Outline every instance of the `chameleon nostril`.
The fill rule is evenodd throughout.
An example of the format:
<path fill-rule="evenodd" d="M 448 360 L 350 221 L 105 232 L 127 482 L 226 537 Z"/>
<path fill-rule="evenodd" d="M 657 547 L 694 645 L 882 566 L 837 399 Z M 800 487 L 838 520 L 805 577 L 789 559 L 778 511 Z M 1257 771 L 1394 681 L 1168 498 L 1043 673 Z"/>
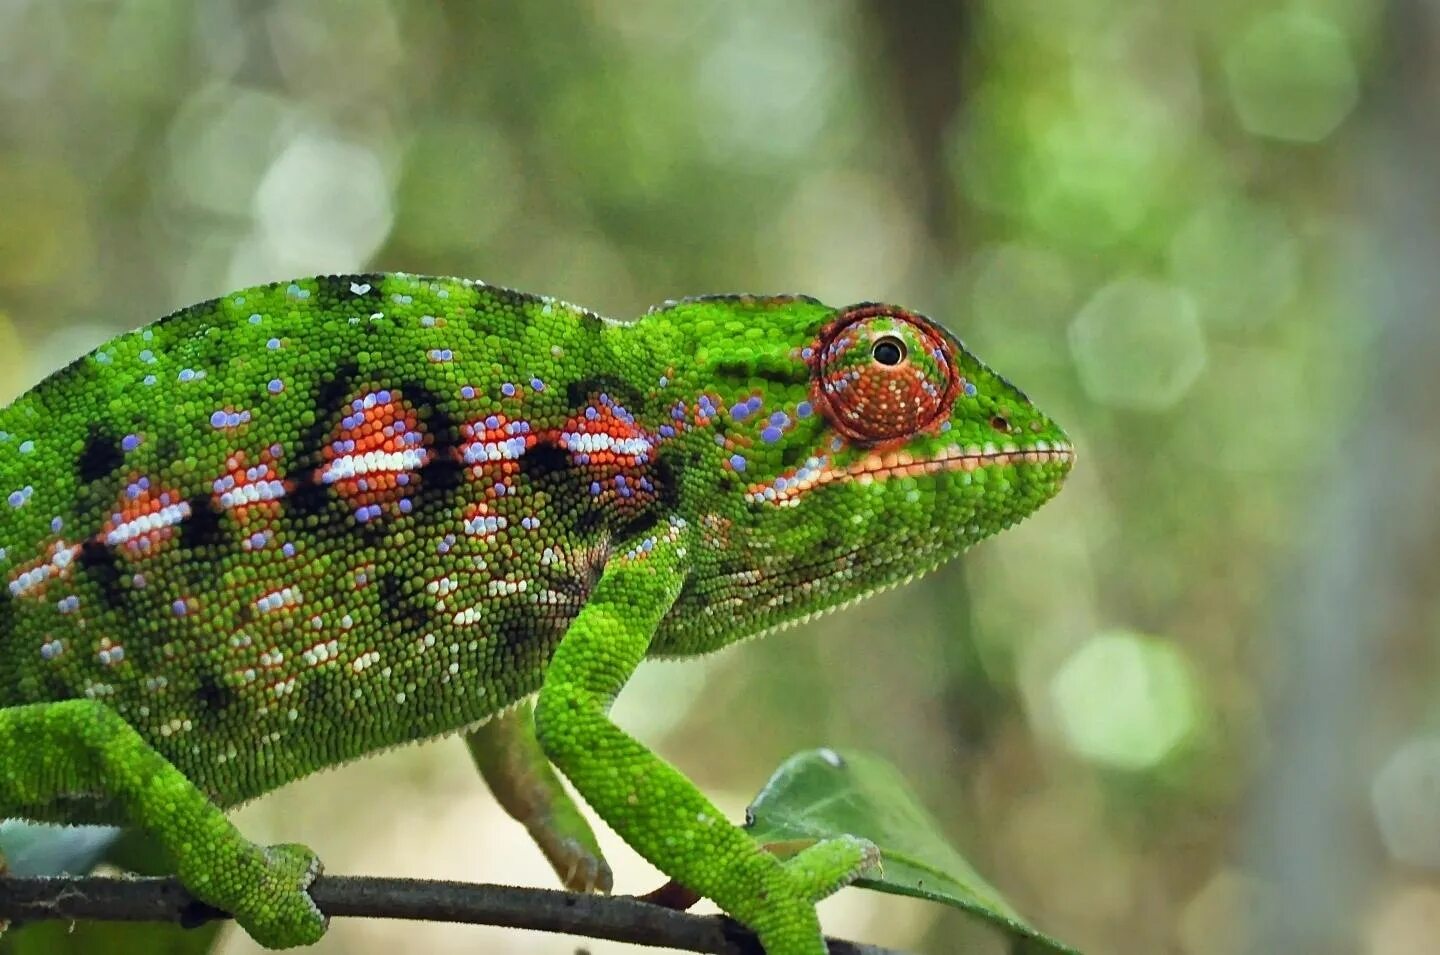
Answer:
<path fill-rule="evenodd" d="M 1011 425 L 1009 421 L 1006 417 L 999 415 L 994 415 L 990 420 L 991 427 L 1002 433 L 1010 433 L 1011 429 Z"/>

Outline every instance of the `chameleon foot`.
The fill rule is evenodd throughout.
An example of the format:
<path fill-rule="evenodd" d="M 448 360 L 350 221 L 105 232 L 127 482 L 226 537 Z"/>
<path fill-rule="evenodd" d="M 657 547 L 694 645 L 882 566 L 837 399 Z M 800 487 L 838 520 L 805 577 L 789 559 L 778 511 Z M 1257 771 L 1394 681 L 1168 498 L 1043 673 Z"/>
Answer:
<path fill-rule="evenodd" d="M 818 901 L 829 896 L 871 870 L 878 870 L 881 862 L 880 850 L 871 842 L 857 836 L 844 835 L 820 841 L 802 851 L 784 863 L 785 870 L 797 880 L 812 901 Z"/>
<path fill-rule="evenodd" d="M 322 871 L 321 862 L 311 849 L 298 844 L 281 844 L 255 848 L 243 864 L 211 875 L 181 873 L 181 881 L 198 897 L 230 913 L 238 924 L 261 946 L 274 949 L 315 944 L 327 930 L 328 919 L 314 903 L 307 891 Z"/>
<path fill-rule="evenodd" d="M 532 833 L 541 847 L 542 851 L 560 876 L 564 887 L 573 892 L 609 894 L 613 886 L 613 873 L 605 859 L 575 839 L 562 839 L 553 844 L 547 844 L 532 829 Z"/>

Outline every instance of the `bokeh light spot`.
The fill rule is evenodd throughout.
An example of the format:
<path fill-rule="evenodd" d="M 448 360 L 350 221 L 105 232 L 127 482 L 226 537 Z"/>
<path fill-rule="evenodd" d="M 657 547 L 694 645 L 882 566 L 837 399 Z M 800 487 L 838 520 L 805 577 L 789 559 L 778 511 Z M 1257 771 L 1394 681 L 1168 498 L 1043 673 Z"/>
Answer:
<path fill-rule="evenodd" d="M 1311 12 L 1295 9 L 1264 14 L 1234 42 L 1225 59 L 1225 70 L 1231 103 L 1245 129 L 1253 134 L 1293 142 L 1317 142 L 1329 136 L 1352 110 L 1358 99 L 1358 75 L 1347 37 L 1334 22 Z"/>
<path fill-rule="evenodd" d="M 1244 327 L 1264 324 L 1275 317 L 1278 309 L 1294 298 L 1300 279 L 1300 242 L 1278 212 L 1237 197 L 1206 206 L 1194 214 L 1176 234 L 1169 248 L 1171 277 L 1197 296 L 1201 317 L 1214 326 Z"/>
<path fill-rule="evenodd" d="M 1154 768 L 1191 735 L 1197 724 L 1197 695 L 1189 667 L 1177 647 L 1136 633 L 1117 631 L 1097 635 L 1078 648 L 1057 672 L 1051 684 L 1052 699 L 1062 735 L 1070 750 L 1083 759 L 1117 768 L 1136 771 Z"/>
<path fill-rule="evenodd" d="M 392 184 L 378 154 L 369 147 L 311 131 L 298 134 L 283 149 L 261 179 L 255 198 L 256 237 L 236 255 L 238 262 L 263 274 L 293 275 L 354 269 L 377 252 L 393 225 Z"/>
<path fill-rule="evenodd" d="M 1378 827 L 1387 850 L 1395 859 L 1411 865 L 1440 868 L 1440 777 L 1440 738 L 1410 740 L 1400 746 L 1386 761 L 1374 778 L 1371 794 L 1373 809 Z"/>
<path fill-rule="evenodd" d="M 1073 319 L 1069 332 L 1070 349 L 1084 389 L 1094 401 L 1117 407 L 1161 412 L 1178 402 L 1196 381 L 1206 364 L 1206 345 L 1193 295 L 1172 285 L 1135 276 L 1118 279 L 1098 291 Z"/>

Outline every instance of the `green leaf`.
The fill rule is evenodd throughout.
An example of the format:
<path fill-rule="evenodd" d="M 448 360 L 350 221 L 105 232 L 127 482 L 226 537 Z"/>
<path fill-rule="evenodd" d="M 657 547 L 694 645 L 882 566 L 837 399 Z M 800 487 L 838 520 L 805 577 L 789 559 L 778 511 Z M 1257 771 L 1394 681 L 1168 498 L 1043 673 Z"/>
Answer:
<path fill-rule="evenodd" d="M 867 838 L 881 849 L 881 871 L 858 879 L 855 886 L 922 898 L 954 906 L 993 923 L 1015 940 L 1017 952 L 1079 954 L 1076 950 L 1046 936 L 1026 923 L 1017 912 L 944 838 L 939 826 L 920 804 L 897 771 L 885 761 L 867 754 L 818 749 L 797 753 L 779 767 L 748 810 L 746 827 L 757 840 L 786 856 L 818 840 L 846 834 Z"/>

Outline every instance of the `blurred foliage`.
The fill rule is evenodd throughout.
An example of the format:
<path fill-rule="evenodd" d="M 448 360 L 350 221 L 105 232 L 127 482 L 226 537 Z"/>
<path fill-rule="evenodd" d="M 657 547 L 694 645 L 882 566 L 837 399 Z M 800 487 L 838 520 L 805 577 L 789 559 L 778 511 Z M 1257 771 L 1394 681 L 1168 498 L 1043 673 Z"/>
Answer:
<path fill-rule="evenodd" d="M 7 398 L 100 340 L 185 304 L 260 280 L 365 267 L 462 274 L 566 298 L 623 317 L 671 296 L 718 291 L 806 291 L 829 301 L 896 300 L 942 319 L 1070 429 L 1082 452 L 1071 486 L 1045 512 L 932 578 L 807 627 L 698 665 L 648 667 L 616 712 L 713 792 L 744 794 L 788 752 L 822 743 L 876 750 L 897 761 L 966 852 L 1037 925 L 1089 951 L 1218 955 L 1250 950 L 1266 887 L 1252 871 L 1251 795 L 1278 760 L 1266 706 L 1294 648 L 1266 640 L 1275 584 L 1298 558 L 1313 479 L 1339 459 L 1374 334 L 1342 286 L 1373 241 L 1349 187 L 1369 134 L 1361 95 L 1385 69 L 1382 4 L 1368 0 L 1216 0 L 1143 5 L 1112 0 L 968 0 L 947 5 L 808 0 L 783 4 L 594 0 L 477 4 L 0 0 L 0 398 Z M 1434 793 L 1440 749 L 1399 739 L 1422 731 L 1399 716 L 1369 770 L 1380 773 L 1359 841 L 1377 875 L 1360 896 L 1350 951 L 1421 952 L 1440 913 Z M 939 908 L 897 912 L 881 899 L 856 933 L 933 952 L 1000 950 Z M 402 817 L 446 771 L 406 752 L 363 791 Z M 410 926 L 415 945 L 469 950 L 471 930 Z M 1392 664 L 1375 699 L 1414 699 L 1416 673 Z M 277 826 L 286 837 L 317 841 L 334 805 Z M 388 936 L 361 923 L 332 950 L 384 950 Z M 1433 613 L 1402 643 L 1433 670 Z M 469 849 L 453 836 L 417 862 L 420 875 Z M 377 843 L 373 821 L 347 833 L 357 847 Z M 558 951 L 532 939 L 515 937 L 512 950 Z M 494 811 L 477 797 L 466 818 Z"/>

